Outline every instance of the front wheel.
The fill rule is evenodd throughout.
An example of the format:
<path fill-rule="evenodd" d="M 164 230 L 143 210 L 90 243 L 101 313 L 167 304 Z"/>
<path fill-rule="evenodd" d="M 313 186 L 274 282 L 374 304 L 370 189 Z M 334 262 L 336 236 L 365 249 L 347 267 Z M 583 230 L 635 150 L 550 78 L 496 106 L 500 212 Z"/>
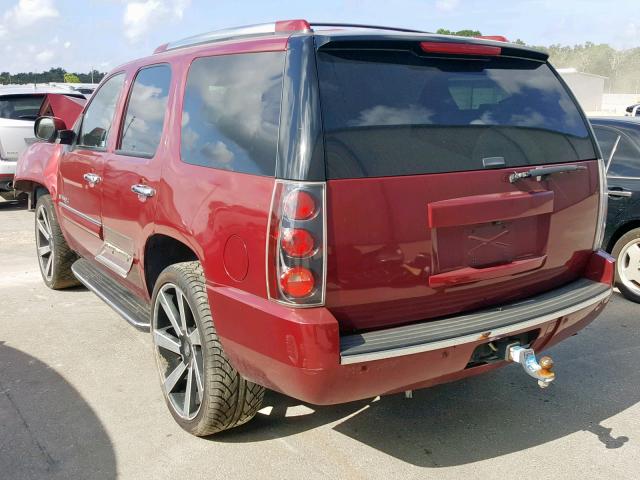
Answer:
<path fill-rule="evenodd" d="M 241 425 L 254 417 L 261 405 L 265 388 L 246 380 L 232 367 L 223 350 L 215 330 L 207 298 L 203 273 L 199 262 L 186 262 L 170 266 L 163 271 L 156 282 L 152 299 L 152 332 L 155 356 L 160 375 L 161 386 L 165 400 L 173 417 L 182 428 L 197 436 L 205 436 Z"/>
<path fill-rule="evenodd" d="M 616 258 L 616 284 L 625 298 L 635 302 L 640 303 L 640 228 L 636 228 L 623 235 L 616 243 L 612 251 L 612 255 Z"/>
<path fill-rule="evenodd" d="M 38 198 L 35 211 L 35 232 L 37 253 L 41 275 L 45 284 L 52 289 L 61 289 L 78 285 L 78 281 L 72 273 L 71 266 L 78 257 L 68 246 L 61 230 L 50 195 L 43 195 Z"/>

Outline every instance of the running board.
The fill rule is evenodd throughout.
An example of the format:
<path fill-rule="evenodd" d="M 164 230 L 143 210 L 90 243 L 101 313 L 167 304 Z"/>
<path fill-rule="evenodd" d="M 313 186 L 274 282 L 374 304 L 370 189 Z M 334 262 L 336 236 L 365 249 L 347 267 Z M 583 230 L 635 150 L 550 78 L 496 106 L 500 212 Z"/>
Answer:
<path fill-rule="evenodd" d="M 73 273 L 78 280 L 107 304 L 133 326 L 140 330 L 149 331 L 151 314 L 149 305 L 143 301 L 88 261 L 84 259 L 78 259 L 71 267 Z"/>

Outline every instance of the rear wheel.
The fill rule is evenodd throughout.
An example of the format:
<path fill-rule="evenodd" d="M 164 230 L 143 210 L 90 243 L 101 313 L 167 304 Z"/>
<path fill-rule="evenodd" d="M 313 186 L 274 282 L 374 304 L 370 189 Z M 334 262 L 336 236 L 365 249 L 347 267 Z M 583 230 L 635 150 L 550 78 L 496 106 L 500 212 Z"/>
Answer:
<path fill-rule="evenodd" d="M 35 211 L 35 232 L 37 253 L 41 275 L 45 284 L 51 289 L 62 289 L 80 284 L 71 271 L 71 266 L 78 257 L 68 246 L 59 225 L 50 195 L 43 195 L 38 198 Z"/>
<path fill-rule="evenodd" d="M 640 228 L 636 228 L 623 235 L 616 243 L 611 254 L 616 258 L 616 283 L 621 293 L 628 299 L 635 302 L 640 303 Z"/>
<path fill-rule="evenodd" d="M 159 371 L 162 390 L 167 404 L 174 418 L 183 429 L 197 436 L 204 436 L 219 432 L 245 423 L 254 417 L 261 405 L 265 388 L 246 380 L 232 367 L 223 350 L 214 327 L 206 293 L 203 273 L 199 262 L 186 262 L 173 265 L 163 271 L 156 282 L 153 295 L 152 332 L 155 355 Z"/>

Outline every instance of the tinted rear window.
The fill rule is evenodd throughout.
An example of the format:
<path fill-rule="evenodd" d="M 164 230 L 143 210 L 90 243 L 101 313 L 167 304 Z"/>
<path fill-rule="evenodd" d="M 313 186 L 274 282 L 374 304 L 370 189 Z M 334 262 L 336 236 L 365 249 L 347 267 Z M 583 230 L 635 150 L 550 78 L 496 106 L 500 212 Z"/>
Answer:
<path fill-rule="evenodd" d="M 421 174 L 482 169 L 484 158 L 503 157 L 507 167 L 534 165 L 592 159 L 596 156 L 586 125 L 576 106 L 550 68 L 542 62 L 498 57 L 484 60 L 429 58 L 407 51 L 328 51 L 318 52 L 318 67 L 325 136 L 328 178 L 348 178 Z"/>
<path fill-rule="evenodd" d="M 271 176 L 275 174 L 279 119 L 282 90 L 282 74 L 285 55 L 281 52 L 267 52 L 207 57 L 196 59 L 191 66 L 185 90 L 182 121 L 181 155 L 184 162 L 202 166 L 246 173 Z"/>
<path fill-rule="evenodd" d="M 7 96 L 0 96 L 0 118 L 23 120 L 35 120 L 37 117 L 45 95 L 9 95 Z"/>

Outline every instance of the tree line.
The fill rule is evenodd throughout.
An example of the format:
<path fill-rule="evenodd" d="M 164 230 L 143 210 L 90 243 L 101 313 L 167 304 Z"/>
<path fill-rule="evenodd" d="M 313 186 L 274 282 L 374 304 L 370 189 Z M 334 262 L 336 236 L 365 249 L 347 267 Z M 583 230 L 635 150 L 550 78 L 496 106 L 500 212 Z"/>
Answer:
<path fill-rule="evenodd" d="M 551 63 L 557 68 L 574 68 L 581 72 L 603 76 L 607 78 L 605 82 L 605 91 L 612 93 L 640 93 L 640 47 L 618 50 L 607 44 L 597 44 L 590 42 L 569 46 L 554 44 L 549 46 L 529 45 L 520 39 L 515 39 L 514 43 L 548 52 Z M 474 37 L 482 34 L 479 30 L 468 30 L 452 31 L 444 29 L 440 29 L 435 33 Z"/>
<path fill-rule="evenodd" d="M 0 85 L 15 84 L 46 83 L 52 82 L 59 83 L 63 82 L 70 83 L 99 83 L 106 74 L 96 70 L 86 73 L 68 72 L 62 68 L 52 68 L 48 71 L 42 72 L 33 72 L 12 74 L 5 72 L 0 73 Z"/>

